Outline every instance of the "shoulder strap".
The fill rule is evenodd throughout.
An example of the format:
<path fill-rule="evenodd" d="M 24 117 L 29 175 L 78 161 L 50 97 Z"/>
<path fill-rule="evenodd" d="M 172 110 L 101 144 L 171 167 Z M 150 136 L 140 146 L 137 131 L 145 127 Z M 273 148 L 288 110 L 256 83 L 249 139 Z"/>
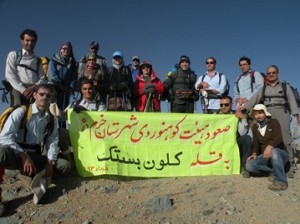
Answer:
<path fill-rule="evenodd" d="M 285 82 L 280 83 L 282 84 L 283 92 L 284 96 L 283 96 L 286 102 L 287 100 L 287 85 L 289 85 Z"/>
<path fill-rule="evenodd" d="M 23 55 L 22 54 L 22 50 L 21 49 L 17 51 L 16 52 L 16 62 L 15 60 L 16 66 L 19 65 L 20 65 L 20 61 L 21 61 Z"/>
<path fill-rule="evenodd" d="M 24 144 L 26 142 L 27 134 L 27 129 L 26 125 L 29 120 L 30 120 L 32 113 L 32 109 L 31 105 L 22 105 L 20 106 L 24 109 L 25 113 L 23 118 L 22 119 L 20 127 L 22 129 L 24 129 L 24 133 L 23 140 Z"/>
<path fill-rule="evenodd" d="M 253 92 L 253 85 L 255 82 L 255 76 L 254 75 L 255 71 L 254 70 L 250 72 L 250 77 L 251 81 L 250 86 L 251 84 L 251 92 Z"/>
<path fill-rule="evenodd" d="M 204 79 L 206 75 L 206 74 L 202 75 L 202 77 L 201 81 L 202 83 Z"/>
<path fill-rule="evenodd" d="M 221 82 L 221 80 L 223 73 L 219 73 L 219 85 Z"/>

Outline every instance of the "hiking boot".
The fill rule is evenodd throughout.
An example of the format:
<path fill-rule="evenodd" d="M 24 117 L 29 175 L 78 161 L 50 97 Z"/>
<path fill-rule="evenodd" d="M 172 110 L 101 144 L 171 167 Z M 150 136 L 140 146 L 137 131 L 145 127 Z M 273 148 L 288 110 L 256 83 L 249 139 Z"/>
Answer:
<path fill-rule="evenodd" d="M 294 178 L 294 171 L 291 169 L 290 171 L 286 173 L 287 177 L 290 178 Z"/>
<path fill-rule="evenodd" d="M 276 191 L 285 190 L 287 189 L 287 185 L 285 184 L 274 181 L 272 184 L 270 184 L 268 188 L 271 190 Z"/>
<path fill-rule="evenodd" d="M 242 176 L 245 178 L 250 178 L 250 173 L 245 169 L 243 169 L 242 172 Z"/>
<path fill-rule="evenodd" d="M 6 208 L 3 202 L 2 201 L 2 190 L 0 187 L 0 217 L 2 217 L 6 215 Z"/>
<path fill-rule="evenodd" d="M 32 178 L 24 174 L 20 173 L 16 176 L 24 185 L 24 187 L 30 189 L 32 180 Z"/>
<path fill-rule="evenodd" d="M 268 179 L 270 182 L 274 182 L 275 178 L 274 174 L 272 173 L 270 173 L 268 177 Z"/>

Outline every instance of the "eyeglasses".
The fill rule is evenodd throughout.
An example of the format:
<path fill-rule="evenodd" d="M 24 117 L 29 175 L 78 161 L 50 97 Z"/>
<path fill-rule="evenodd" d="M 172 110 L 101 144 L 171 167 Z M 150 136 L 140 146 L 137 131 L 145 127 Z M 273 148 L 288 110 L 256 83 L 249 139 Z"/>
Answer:
<path fill-rule="evenodd" d="M 272 75 L 277 74 L 277 72 L 267 72 L 267 75 Z"/>
<path fill-rule="evenodd" d="M 96 59 L 93 59 L 89 58 L 88 61 L 96 61 Z"/>
<path fill-rule="evenodd" d="M 226 107 L 230 107 L 228 106 L 231 104 L 227 103 L 222 104 L 221 102 L 220 107 L 224 107 L 222 106 Z"/>
<path fill-rule="evenodd" d="M 51 94 L 49 94 L 38 92 L 37 94 L 41 96 L 41 97 L 46 96 L 46 98 L 50 98 L 51 96 Z"/>
<path fill-rule="evenodd" d="M 206 64 L 216 64 L 212 61 L 207 61 Z"/>

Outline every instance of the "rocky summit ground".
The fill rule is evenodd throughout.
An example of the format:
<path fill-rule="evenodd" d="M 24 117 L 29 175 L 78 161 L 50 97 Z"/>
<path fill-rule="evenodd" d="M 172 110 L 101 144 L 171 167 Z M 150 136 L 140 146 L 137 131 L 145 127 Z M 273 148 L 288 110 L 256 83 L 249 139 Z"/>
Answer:
<path fill-rule="evenodd" d="M 14 177 L 7 177 L 2 187 L 2 194 L 8 210 L 8 215 L 0 219 L 0 223 L 67 223 L 78 224 L 145 223 L 170 224 L 181 223 L 226 224 L 300 224 L 300 170 L 297 171 L 294 179 L 289 179 L 289 186 L 286 191 L 276 192 L 268 190 L 269 182 L 267 178 L 244 178 L 240 175 L 224 176 L 189 177 L 159 178 L 132 178 L 113 176 L 101 176 L 93 178 L 81 178 L 74 172 L 66 177 L 54 179 L 49 191 L 47 204 L 39 205 L 33 205 L 31 191 L 23 187 L 23 183 Z"/>

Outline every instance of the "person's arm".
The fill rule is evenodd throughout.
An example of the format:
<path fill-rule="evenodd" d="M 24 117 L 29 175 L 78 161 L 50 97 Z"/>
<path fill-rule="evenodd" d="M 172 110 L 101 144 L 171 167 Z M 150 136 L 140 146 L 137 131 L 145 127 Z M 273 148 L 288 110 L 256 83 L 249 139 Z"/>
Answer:
<path fill-rule="evenodd" d="M 5 77 L 10 84 L 11 84 L 13 88 L 21 93 L 23 93 L 26 89 L 26 88 L 21 81 L 19 76 L 16 63 L 17 57 L 16 52 L 10 52 L 7 57 L 6 64 L 5 73 Z"/>
<path fill-rule="evenodd" d="M 54 125 L 53 130 L 51 134 L 46 138 L 46 143 L 47 155 L 48 161 L 56 161 L 57 159 L 58 154 L 59 150 L 58 143 L 58 119 L 55 117 L 53 117 L 54 121 L 53 119 Z"/>
<path fill-rule="evenodd" d="M 245 98 L 249 99 L 248 100 L 261 88 L 262 88 L 264 84 L 264 79 L 260 72 L 255 71 L 254 74 L 255 83 L 253 83 L 253 90 L 252 94 L 251 94 Z M 251 80 L 250 81 L 251 83 Z"/>
<path fill-rule="evenodd" d="M 18 107 L 20 108 L 15 109 L 8 117 L 4 125 L 0 135 L 0 144 L 3 145 L 7 145 L 13 150 L 15 154 L 17 154 L 24 151 L 19 145 L 16 141 L 16 137 L 20 130 L 21 122 L 25 115 L 25 111 L 22 107 Z"/>

